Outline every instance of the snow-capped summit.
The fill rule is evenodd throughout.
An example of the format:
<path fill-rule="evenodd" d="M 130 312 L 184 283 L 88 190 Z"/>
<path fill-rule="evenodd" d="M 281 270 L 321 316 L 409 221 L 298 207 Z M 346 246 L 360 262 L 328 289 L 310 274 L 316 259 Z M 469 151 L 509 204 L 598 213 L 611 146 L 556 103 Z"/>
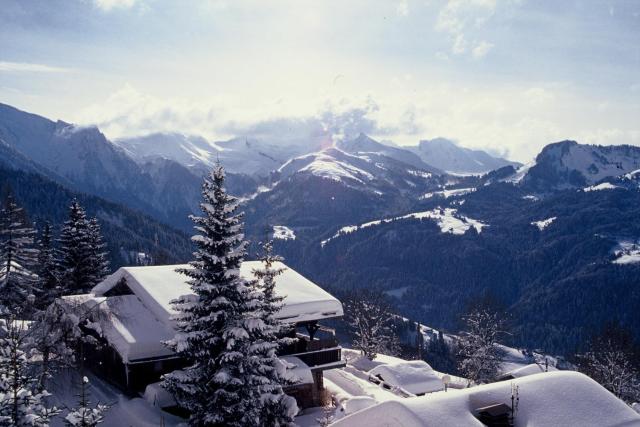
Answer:
<path fill-rule="evenodd" d="M 261 140 L 250 138 L 236 138 L 224 141 L 212 142 L 201 136 L 176 133 L 156 133 L 143 136 L 119 139 L 115 143 L 122 148 L 134 159 L 140 164 L 151 159 L 162 158 L 173 160 L 194 171 L 201 173 L 208 170 L 219 160 L 228 172 L 252 175 L 267 176 L 270 172 L 276 169 L 292 156 L 300 154 L 300 148 L 273 144 Z"/>
<path fill-rule="evenodd" d="M 501 158 L 493 156 L 481 150 L 474 150 L 462 147 L 452 141 L 445 138 L 437 138 L 429 140 L 421 140 L 418 146 L 411 147 L 411 150 L 415 153 L 425 162 L 433 166 L 451 173 L 462 174 L 481 174 L 507 166 L 513 166 L 517 168 L 521 164 Z"/>
<path fill-rule="evenodd" d="M 192 168 L 202 166 L 213 166 L 216 159 L 216 153 L 222 151 L 220 147 L 200 136 L 186 135 L 178 133 L 155 133 L 147 135 L 129 138 L 122 138 L 114 141 L 115 144 L 121 147 L 133 158 L 139 162 L 157 158 L 164 158 L 173 160 L 188 168 Z"/>
<path fill-rule="evenodd" d="M 356 155 L 344 151 L 336 146 L 328 148 L 318 152 L 304 155 L 291 159 L 278 169 L 281 179 L 287 178 L 295 174 L 300 175 L 310 175 L 323 178 L 342 183 L 347 186 L 381 194 L 388 191 L 413 191 L 432 186 L 435 180 L 436 174 L 425 168 L 418 168 L 414 166 L 376 152 L 360 152 Z"/>
<path fill-rule="evenodd" d="M 608 178 L 621 176 L 640 169 L 640 147 L 625 145 L 605 146 L 582 144 L 567 140 L 547 145 L 536 158 L 536 162 L 526 173 L 521 182 L 526 186 L 543 191 L 559 189 L 576 188 L 582 188 L 592 186 Z"/>
<path fill-rule="evenodd" d="M 335 143 L 336 147 L 348 153 L 359 155 L 382 155 L 408 164 L 419 168 L 432 170 L 436 172 L 435 168 L 421 160 L 419 156 L 406 149 L 386 145 L 376 141 L 363 133 L 360 133 L 359 136 L 352 140 L 339 141 Z"/>

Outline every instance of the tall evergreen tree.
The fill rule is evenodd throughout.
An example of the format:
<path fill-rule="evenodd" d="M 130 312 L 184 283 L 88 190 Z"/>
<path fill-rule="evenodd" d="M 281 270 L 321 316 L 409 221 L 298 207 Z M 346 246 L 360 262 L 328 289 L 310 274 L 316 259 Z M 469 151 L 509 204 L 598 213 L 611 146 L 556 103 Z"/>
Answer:
<path fill-rule="evenodd" d="M 56 297 L 60 296 L 60 284 L 58 270 L 58 263 L 53 245 L 52 231 L 50 223 L 46 222 L 43 228 L 39 244 L 38 269 L 38 288 L 41 294 L 36 304 L 38 308 L 43 309 L 47 307 L 54 301 Z"/>
<path fill-rule="evenodd" d="M 2 214 L 0 232 L 2 239 L 0 246 L 0 259 L 2 263 L 0 269 L 0 306 L 14 313 L 25 308 L 28 302 L 28 298 L 35 290 L 34 285 L 36 284 L 37 276 L 34 271 L 39 251 L 34 246 L 34 240 L 35 230 L 27 225 L 27 220 L 23 209 L 18 206 L 11 195 L 8 195 Z"/>
<path fill-rule="evenodd" d="M 173 302 L 177 312 L 177 335 L 167 344 L 188 362 L 188 367 L 164 376 L 164 386 L 173 393 L 180 404 L 190 412 L 190 424 L 197 426 L 239 426 L 260 425 L 261 405 L 259 385 L 263 379 L 256 375 L 260 368 L 260 358 L 256 357 L 257 349 L 252 345 L 254 330 L 262 325 L 262 321 L 255 315 L 261 304 L 254 291 L 254 285 L 240 277 L 240 266 L 246 253 L 247 243 L 242 232 L 242 214 L 237 214 L 238 200 L 226 193 L 224 186 L 225 175 L 222 167 L 218 165 L 204 181 L 202 190 L 203 200 L 200 206 L 204 216 L 191 216 L 198 234 L 192 238 L 197 246 L 191 268 L 179 270 L 190 278 L 189 283 L 194 295 L 184 296 Z"/>
<path fill-rule="evenodd" d="M 86 218 L 86 213 L 77 201 L 73 199 L 69 211 L 69 219 L 65 222 L 61 232 L 59 241 L 61 256 L 61 285 L 63 294 L 78 294 L 88 292 L 105 276 L 107 267 L 104 246 L 97 221 L 93 223 Z"/>
<path fill-rule="evenodd" d="M 105 244 L 97 218 L 94 217 L 90 219 L 88 226 L 89 232 L 89 239 L 92 263 L 91 262 L 93 276 L 92 280 L 96 284 L 100 282 L 109 274 L 110 268 L 108 257 L 108 253 L 106 251 L 107 245 Z"/>
<path fill-rule="evenodd" d="M 285 271 L 281 263 L 283 258 L 273 254 L 273 243 L 269 241 L 263 245 L 262 267 L 253 270 L 254 276 L 258 279 L 257 288 L 261 304 L 259 316 L 262 321 L 262 325 L 254 330 L 256 340 L 255 345 L 262 369 L 263 382 L 259 386 L 262 398 L 262 409 L 261 420 L 264 425 L 274 426 L 287 425 L 293 421 L 293 416 L 297 410 L 295 399 L 285 395 L 282 386 L 293 382 L 288 374 L 284 365 L 278 358 L 276 353 L 278 349 L 279 343 L 286 344 L 286 339 L 281 338 L 284 326 L 275 315 L 281 310 L 284 297 L 277 295 L 275 291 L 275 278 Z"/>

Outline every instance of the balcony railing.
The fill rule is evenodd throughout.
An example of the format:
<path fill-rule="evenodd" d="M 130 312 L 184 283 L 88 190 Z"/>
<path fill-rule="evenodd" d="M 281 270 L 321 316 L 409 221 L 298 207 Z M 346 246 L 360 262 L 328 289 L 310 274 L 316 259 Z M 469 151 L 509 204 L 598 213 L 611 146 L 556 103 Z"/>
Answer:
<path fill-rule="evenodd" d="M 296 333 L 292 343 L 280 348 L 279 355 L 291 355 L 297 357 L 310 367 L 325 365 L 341 361 L 341 349 L 335 335 L 335 330 L 321 326 L 314 334 L 313 339 L 308 335 L 298 332 Z"/>

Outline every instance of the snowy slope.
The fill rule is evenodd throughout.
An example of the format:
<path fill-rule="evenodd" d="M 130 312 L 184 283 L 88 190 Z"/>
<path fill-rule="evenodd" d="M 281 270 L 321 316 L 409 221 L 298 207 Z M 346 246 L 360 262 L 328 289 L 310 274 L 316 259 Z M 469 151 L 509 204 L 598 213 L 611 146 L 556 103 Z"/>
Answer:
<path fill-rule="evenodd" d="M 640 147 L 626 145 L 606 146 L 579 144 L 574 141 L 563 141 L 547 145 L 536 158 L 536 163 L 527 170 L 521 181 L 525 185 L 535 189 L 545 191 L 559 189 L 591 187 L 597 190 L 611 187 L 592 187 L 604 179 L 621 176 L 640 169 Z"/>
<path fill-rule="evenodd" d="M 132 158 L 139 162 L 145 161 L 149 159 L 164 158 L 173 160 L 189 168 L 193 168 L 205 166 L 212 167 L 216 160 L 216 154 L 222 151 L 220 147 L 212 143 L 201 137 L 174 133 L 155 133 L 138 137 L 116 139 L 114 143 L 125 150 Z"/>
<path fill-rule="evenodd" d="M 521 166 L 516 162 L 512 162 L 505 159 L 492 156 L 485 152 L 480 150 L 473 150 L 459 146 L 454 142 L 444 138 L 437 138 L 430 140 L 421 140 L 418 146 L 410 147 L 411 151 L 417 154 L 424 162 L 442 170 L 453 173 L 462 174 L 481 174 L 507 166 L 511 165 L 515 167 Z"/>
<path fill-rule="evenodd" d="M 98 196 L 142 211 L 156 218 L 174 225 L 182 225 L 183 219 L 196 203 L 192 196 L 199 191 L 168 192 L 163 179 L 160 184 L 154 179 L 165 172 L 155 168 L 155 176 L 151 176 L 142 165 L 137 164 L 123 149 L 113 144 L 95 127 L 80 127 L 60 121 L 54 122 L 43 117 L 24 112 L 0 103 L 0 137 L 3 146 L 8 147 L 34 164 L 38 165 L 41 170 L 37 171 L 60 184 L 74 190 Z M 170 179 L 174 187 L 184 186 L 189 187 L 193 186 L 193 177 L 181 165 L 168 160 L 162 165 L 173 173 Z M 13 166 L 28 171 L 33 170 L 23 162 Z M 175 212 L 180 212 L 179 224 L 176 220 Z"/>
<path fill-rule="evenodd" d="M 440 228 L 442 233 L 448 233 L 456 235 L 461 235 L 473 227 L 479 234 L 483 228 L 489 226 L 480 221 L 458 214 L 456 209 L 450 208 L 437 208 L 429 211 L 412 213 L 392 218 L 372 221 L 358 225 L 345 226 L 341 228 L 331 237 L 321 242 L 323 247 L 332 240 L 351 233 L 370 227 L 402 220 L 416 219 L 421 220 L 427 219 L 435 222 Z"/>
<path fill-rule="evenodd" d="M 155 133 L 144 136 L 118 139 L 115 143 L 124 150 L 139 163 L 158 158 L 170 159 L 179 163 L 186 167 L 199 173 L 210 169 L 219 160 L 228 172 L 265 176 L 283 164 L 290 157 L 300 154 L 302 147 L 275 144 L 251 138 L 236 138 L 225 141 L 212 142 L 200 136 L 171 133 Z"/>
<path fill-rule="evenodd" d="M 402 192 L 413 193 L 417 196 L 422 190 L 435 187 L 440 178 L 434 174 L 432 169 L 418 169 L 414 166 L 397 160 L 378 153 L 366 153 L 352 154 L 335 147 L 331 147 L 321 151 L 304 155 L 290 159 L 278 169 L 281 181 L 295 175 L 311 175 L 338 182 L 348 186 L 380 195 L 389 192 Z"/>
<path fill-rule="evenodd" d="M 398 147 L 394 147 L 380 143 L 362 133 L 358 137 L 352 140 L 345 140 L 336 142 L 335 146 L 340 149 L 346 152 L 357 155 L 367 155 L 373 157 L 381 156 L 388 157 L 413 166 L 420 169 L 441 173 L 437 168 L 430 164 L 425 163 L 419 156 L 409 150 Z"/>

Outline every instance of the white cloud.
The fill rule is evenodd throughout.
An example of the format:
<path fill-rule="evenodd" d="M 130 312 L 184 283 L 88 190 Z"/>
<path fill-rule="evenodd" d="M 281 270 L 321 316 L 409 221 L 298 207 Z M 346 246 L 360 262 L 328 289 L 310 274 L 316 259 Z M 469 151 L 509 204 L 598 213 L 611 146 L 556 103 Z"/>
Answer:
<path fill-rule="evenodd" d="M 474 32 L 483 27 L 495 12 L 496 6 L 496 0 L 448 0 L 439 13 L 436 21 L 435 30 L 449 35 L 452 42 L 451 49 L 452 53 L 459 55 L 468 51 L 467 32 Z M 480 41 L 471 51 L 473 58 L 480 58 L 487 54 L 494 45 L 485 41 Z"/>
<path fill-rule="evenodd" d="M 72 69 L 46 65 L 44 64 L 14 62 L 0 61 L 0 71 L 13 72 L 29 72 L 52 73 L 57 73 L 68 72 Z"/>
<path fill-rule="evenodd" d="M 461 33 L 456 36 L 452 49 L 452 53 L 457 55 L 465 53 L 467 49 L 467 43 L 462 33 Z"/>
<path fill-rule="evenodd" d="M 96 7 L 106 12 L 110 11 L 114 9 L 129 9 L 133 7 L 139 0 L 93 0 Z"/>
<path fill-rule="evenodd" d="M 485 41 L 481 41 L 473 48 L 472 52 L 472 56 L 477 59 L 483 58 L 494 46 L 493 44 Z"/>
<path fill-rule="evenodd" d="M 362 131 L 378 139 L 390 140 L 401 145 L 415 145 L 419 140 L 442 136 L 460 141 L 461 145 L 509 155 L 513 160 L 529 161 L 548 143 L 565 139 L 574 139 L 583 142 L 640 144 L 640 129 L 624 117 L 624 106 L 611 104 L 609 117 L 620 117 L 619 123 L 604 119 L 593 103 L 570 87 L 561 84 L 540 82 L 535 86 L 521 86 L 510 84 L 491 86 L 431 82 L 418 84 L 418 79 L 409 75 L 401 75 L 390 79 L 389 91 L 381 90 L 370 96 L 344 95 L 308 100 L 314 107 L 305 109 L 274 96 L 273 102 L 230 102 L 237 97 L 170 97 L 150 95 L 131 85 L 126 85 L 103 101 L 84 109 L 74 117 L 66 118 L 84 125 L 96 124 L 111 138 L 158 132 L 177 132 L 202 135 L 214 141 L 240 136 L 258 138 L 280 144 L 301 143 L 321 140 L 330 142 L 337 139 L 353 137 Z"/>
<path fill-rule="evenodd" d="M 539 87 L 533 87 L 528 89 L 524 93 L 524 97 L 528 103 L 534 106 L 539 107 L 555 99 L 552 91 Z"/>
<path fill-rule="evenodd" d="M 402 0 L 400 1 L 399 1 L 396 8 L 396 12 L 398 16 L 404 17 L 408 16 L 409 12 L 409 8 L 408 1 L 406 0 Z"/>

